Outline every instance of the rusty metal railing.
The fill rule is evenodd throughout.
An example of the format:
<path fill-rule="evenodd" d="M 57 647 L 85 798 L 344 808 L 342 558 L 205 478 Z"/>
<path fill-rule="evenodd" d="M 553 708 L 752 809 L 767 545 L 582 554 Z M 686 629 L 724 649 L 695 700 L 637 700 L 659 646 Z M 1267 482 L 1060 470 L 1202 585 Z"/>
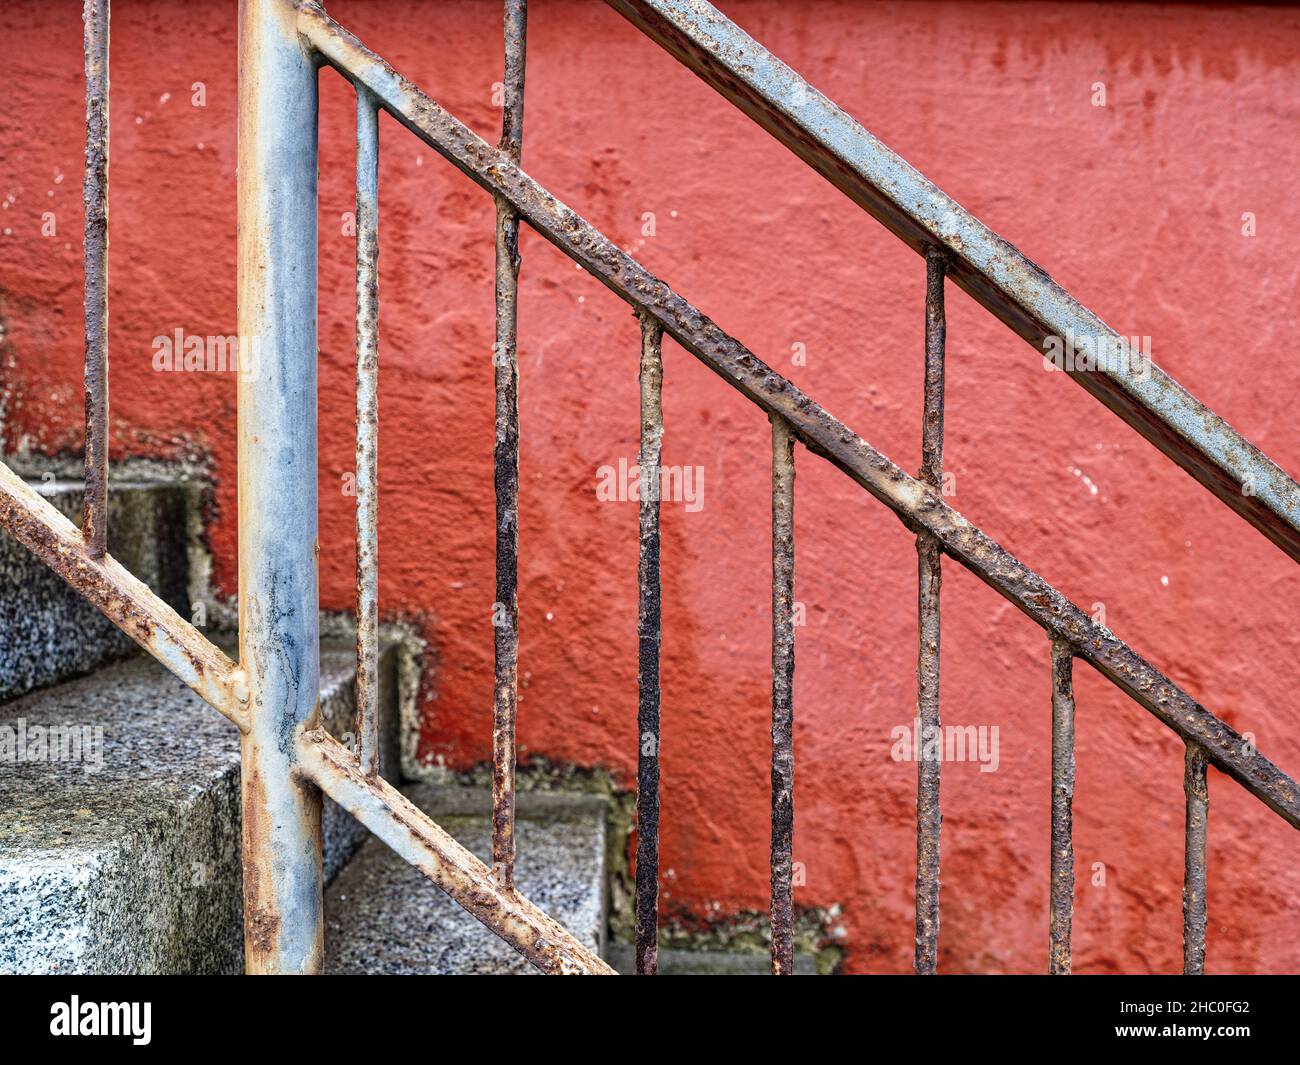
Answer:
<path fill-rule="evenodd" d="M 501 143 L 491 147 L 331 19 L 315 0 L 240 0 L 239 335 L 258 338 L 265 356 L 256 386 L 241 376 L 239 398 L 240 662 L 237 666 L 106 554 L 107 412 L 106 284 L 108 0 L 85 0 L 87 74 L 86 269 L 87 504 L 81 531 L 0 464 L 0 523 L 241 730 L 246 959 L 249 972 L 316 972 L 322 958 L 320 796 L 327 793 L 467 910 L 547 973 L 611 973 L 611 968 L 514 889 L 514 783 L 517 676 L 518 438 L 516 329 L 519 223 L 524 221 L 635 309 L 641 323 L 639 459 L 645 482 L 655 485 L 663 434 L 661 342 L 665 333 L 764 411 L 772 423 L 773 610 L 771 912 L 773 973 L 793 972 L 794 444 L 829 461 L 892 510 L 918 539 L 918 714 L 925 728 L 939 727 L 940 558 L 945 554 L 979 577 L 1048 633 L 1051 647 L 1052 755 L 1049 972 L 1068 974 L 1074 881 L 1071 806 L 1075 775 L 1073 661 L 1083 659 L 1182 738 L 1187 746 L 1183 971 L 1203 972 L 1206 924 L 1207 765 L 1213 765 L 1300 829 L 1300 787 L 1242 737 L 944 502 L 941 494 L 945 277 L 951 278 L 1041 351 L 1052 337 L 1115 334 L 1011 246 L 978 222 L 703 0 L 607 0 L 613 6 L 840 187 L 926 258 L 923 466 L 911 477 L 787 381 L 521 170 L 526 0 L 505 0 L 505 102 Z M 382 109 L 493 196 L 497 209 L 494 479 L 497 499 L 492 868 L 465 850 L 379 775 L 376 723 L 377 590 L 378 114 Z M 353 84 L 357 97 L 357 679 L 360 740 L 355 754 L 324 731 L 319 720 L 316 572 L 316 316 L 317 70 L 330 65 Z M 1138 376 L 1122 365 L 1074 377 L 1293 557 L 1300 559 L 1300 486 L 1157 368 Z M 658 911 L 660 560 L 658 491 L 639 496 L 636 955 L 638 973 L 656 972 Z M 918 761 L 915 971 L 935 972 L 939 930 L 940 808 L 938 759 Z"/>

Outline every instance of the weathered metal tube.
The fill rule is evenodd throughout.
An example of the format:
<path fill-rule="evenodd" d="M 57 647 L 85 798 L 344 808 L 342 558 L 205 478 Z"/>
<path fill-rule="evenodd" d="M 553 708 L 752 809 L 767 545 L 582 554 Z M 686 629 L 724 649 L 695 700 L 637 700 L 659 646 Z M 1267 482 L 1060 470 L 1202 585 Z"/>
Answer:
<path fill-rule="evenodd" d="M 517 327 L 519 254 L 518 249 L 519 219 L 507 199 L 496 197 L 495 300 L 496 331 L 493 356 L 495 401 L 494 484 L 496 511 L 496 598 L 493 611 L 494 656 L 493 753 L 493 868 L 499 884 L 513 888 L 515 857 L 515 801 L 516 727 L 518 696 L 518 543 L 519 437 Z M 505 45 L 502 134 L 498 148 L 517 165 L 521 157 L 523 122 L 527 0 L 504 0 Z"/>
<path fill-rule="evenodd" d="M 660 710 L 661 591 L 660 582 L 660 464 L 663 434 L 662 387 L 662 328 L 655 320 L 639 315 L 642 339 L 639 372 L 640 406 L 638 603 L 637 626 L 638 641 L 637 786 L 636 808 L 637 840 L 636 875 L 636 961 L 638 975 L 657 974 L 658 954 L 659 841 L 661 725 Z"/>
<path fill-rule="evenodd" d="M 356 87 L 357 107 L 356 194 L 356 539 L 356 648 L 357 652 L 356 709 L 357 754 L 366 773 L 375 774 L 380 771 L 378 676 L 379 645 L 378 590 L 378 170 L 378 107 L 371 93 L 360 84 Z"/>
<path fill-rule="evenodd" d="M 84 215 L 84 278 L 85 356 L 84 367 L 85 421 L 84 488 L 82 534 L 90 559 L 103 560 L 107 549 L 108 410 L 108 302 L 107 279 L 109 164 L 109 0 L 83 0 L 86 95 L 86 154 L 83 190 Z"/>
<path fill-rule="evenodd" d="M 1073 650 L 1067 641 L 1055 637 L 1051 645 L 1052 677 L 1052 763 L 1049 916 L 1049 972 L 1054 975 L 1069 975 L 1072 970 L 1071 932 L 1075 885 L 1074 854 L 1072 831 L 1072 803 L 1075 781 L 1075 704 L 1072 673 Z"/>
<path fill-rule="evenodd" d="M 1185 875 L 1183 893 L 1183 971 L 1185 975 L 1203 975 L 1206 950 L 1207 912 L 1207 860 L 1209 807 L 1207 761 L 1205 751 L 1193 742 L 1186 745 L 1184 786 L 1186 805 L 1185 840 Z"/>
<path fill-rule="evenodd" d="M 251 973 L 314 973 L 321 967 L 323 938 L 322 903 L 321 802 L 319 790 L 298 771 L 298 741 L 318 720 L 319 661 L 317 574 L 317 70 L 297 33 L 294 0 L 241 0 L 239 34 L 238 223 L 238 332 L 259 351 L 257 376 L 241 374 L 238 385 L 239 563 L 240 664 L 248 681 L 250 728 L 242 740 L 243 870 L 246 969 Z"/>
<path fill-rule="evenodd" d="M 941 763 L 937 744 L 926 740 L 940 735 L 940 610 L 941 554 L 938 540 L 924 529 L 917 534 L 918 572 L 918 623 L 917 714 L 922 747 L 917 758 L 917 863 L 915 893 L 915 971 L 923 976 L 936 973 L 940 919 L 939 894 L 941 809 L 940 800 Z M 922 464 L 917 478 L 933 491 L 940 491 L 942 474 L 944 407 L 944 370 L 946 331 L 944 296 L 945 259 L 937 249 L 928 250 L 926 264 L 924 396 L 922 436 Z"/>
<path fill-rule="evenodd" d="M 794 434 L 784 418 L 772 416 L 772 675 L 771 870 L 771 955 L 773 975 L 793 975 L 793 795 L 794 773 L 793 736 L 793 682 L 795 662 L 794 629 Z"/>

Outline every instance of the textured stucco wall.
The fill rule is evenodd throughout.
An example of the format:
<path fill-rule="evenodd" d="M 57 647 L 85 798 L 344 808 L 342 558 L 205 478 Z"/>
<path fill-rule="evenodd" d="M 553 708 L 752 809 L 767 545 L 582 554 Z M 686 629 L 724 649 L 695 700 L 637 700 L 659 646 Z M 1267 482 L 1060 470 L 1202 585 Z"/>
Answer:
<path fill-rule="evenodd" d="M 1300 471 L 1294 345 L 1300 137 L 1300 13 L 1292 9 L 1178 5 L 732 2 L 724 10 L 1125 334 L 1151 336 L 1153 358 L 1290 471 Z M 524 167 L 898 463 L 919 463 L 923 263 L 601 3 L 535 0 L 531 16 Z M 965 297 L 950 289 L 946 467 L 957 483 L 950 502 L 1138 649 L 1294 775 L 1300 771 L 1295 565 Z M 419 623 L 432 648 L 421 754 L 463 769 L 490 755 L 492 566 L 492 206 L 488 198 L 390 120 L 381 121 L 381 610 Z M 235 592 L 235 383 L 229 375 L 152 372 L 155 335 L 235 333 L 235 3 L 117 2 L 113 18 L 111 296 L 113 456 L 194 456 L 210 462 L 218 489 L 209 531 L 221 591 Z M 523 755 L 609 769 L 630 784 L 635 753 L 635 504 L 598 501 L 597 469 L 636 456 L 638 328 L 627 308 L 533 234 L 523 233 L 521 294 L 521 742 Z M 664 907 L 714 919 L 766 907 L 770 570 L 767 420 L 684 352 L 665 344 L 666 464 L 704 468 L 703 508 L 664 507 Z M 796 858 L 807 870 L 796 904 L 843 907 L 838 922 L 849 971 L 907 971 L 911 960 L 915 765 L 891 760 L 891 730 L 910 722 L 915 698 L 915 549 L 900 523 L 834 469 L 798 453 L 797 598 L 806 606 L 796 669 Z M 944 569 L 943 719 L 999 730 L 999 769 L 945 765 L 941 971 L 1042 971 L 1046 964 L 1050 704 L 1047 639 L 992 592 L 950 562 Z M 79 4 L 12 0 L 0 12 L 7 101 L 0 118 L 0 293 L 5 451 L 76 452 L 80 445 L 80 178 L 83 120 Z M 1182 747 L 1171 733 L 1079 666 L 1076 971 L 1173 971 L 1181 963 Z M 322 75 L 320 400 L 321 588 L 325 608 L 352 603 L 352 499 L 341 490 L 352 461 L 352 242 L 340 220 L 351 207 L 353 102 L 341 78 Z M 1278 818 L 1212 770 L 1209 970 L 1293 971 L 1300 967 L 1300 838 Z M 335 0 L 332 12 L 486 138 L 497 137 L 500 17 L 496 3 Z"/>

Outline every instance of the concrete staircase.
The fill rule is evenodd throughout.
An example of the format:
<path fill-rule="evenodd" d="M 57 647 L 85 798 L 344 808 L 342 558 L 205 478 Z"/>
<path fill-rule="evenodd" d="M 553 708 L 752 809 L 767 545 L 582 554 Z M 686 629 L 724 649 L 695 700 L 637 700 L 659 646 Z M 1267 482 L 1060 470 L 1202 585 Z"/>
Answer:
<path fill-rule="evenodd" d="M 0 535 L 0 810 L 0 973 L 226 973 L 242 971 L 239 748 L 237 731 L 5 535 Z M 327 800 L 324 822 L 327 971 L 419 973 L 526 972 L 530 966 Z M 603 946 L 605 925 L 605 805 L 598 799 L 554 795 L 520 798 L 520 889 L 594 947 Z M 189 618 L 187 530 L 194 496 L 182 486 L 114 483 L 110 551 L 183 615 Z M 408 793 L 454 836 L 483 857 L 490 852 L 486 793 L 416 784 Z M 322 711 L 329 731 L 342 738 L 355 717 L 351 647 L 322 647 Z M 389 647 L 381 665 L 385 777 L 397 775 L 396 649 Z M 76 484 L 50 482 L 40 488 L 68 516 L 78 515 L 82 497 Z"/>

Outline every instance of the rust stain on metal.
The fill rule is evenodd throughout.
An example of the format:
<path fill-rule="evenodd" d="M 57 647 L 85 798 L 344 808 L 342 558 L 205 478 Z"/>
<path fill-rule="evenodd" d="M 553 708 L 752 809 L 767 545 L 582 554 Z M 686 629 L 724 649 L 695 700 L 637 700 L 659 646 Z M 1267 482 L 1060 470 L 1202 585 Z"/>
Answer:
<path fill-rule="evenodd" d="M 514 785 L 518 691 L 518 518 L 519 446 L 517 328 L 519 255 L 518 248 L 519 218 L 505 198 L 496 197 L 494 390 L 495 394 L 494 486 L 496 510 L 496 597 L 493 614 L 494 656 L 492 845 L 494 874 L 502 888 L 513 889 L 515 858 L 515 804 Z M 517 164 L 522 151 L 527 0 L 504 0 L 504 35 L 505 39 L 503 128 L 498 150 Z"/>
<path fill-rule="evenodd" d="M 1067 641 L 1054 637 L 1051 646 L 1052 676 L 1052 763 L 1049 952 L 1049 972 L 1054 975 L 1069 975 L 1072 970 L 1071 932 L 1075 884 L 1074 853 L 1072 835 L 1072 804 L 1075 782 L 1075 704 L 1072 679 L 1073 649 Z"/>
<path fill-rule="evenodd" d="M 273 951 L 280 921 L 273 912 L 261 906 L 261 879 L 258 865 L 251 855 L 266 844 L 258 829 L 257 814 L 258 806 L 252 805 L 244 811 L 243 828 L 245 841 L 242 862 L 243 878 L 244 932 L 247 959 L 267 955 Z"/>
<path fill-rule="evenodd" d="M 514 162 L 519 162 L 522 145 L 523 130 L 527 16 L 528 0 L 504 0 L 504 73 L 503 128 L 499 146 Z"/>
<path fill-rule="evenodd" d="M 245 912 L 245 933 L 246 945 L 252 953 L 262 954 L 271 952 L 274 948 L 280 925 L 279 918 L 269 911 L 254 908 Z"/>
<path fill-rule="evenodd" d="M 660 464 L 664 431 L 662 400 L 662 327 L 652 319 L 640 314 L 641 352 L 639 363 L 640 435 L 638 466 L 640 470 L 637 633 L 638 637 L 637 787 L 636 810 L 637 851 L 636 864 L 636 966 L 639 975 L 656 975 L 658 959 L 657 938 L 658 920 L 661 723 L 660 714 L 661 587 L 660 582 Z"/>
<path fill-rule="evenodd" d="M 1206 752 L 1195 743 L 1186 745 L 1184 786 L 1186 805 L 1185 848 L 1185 875 L 1182 903 L 1184 923 L 1183 941 L 1184 975 L 1204 975 L 1207 923 L 1207 859 L 1209 802 Z"/>
<path fill-rule="evenodd" d="M 107 289 L 109 129 L 109 0 L 85 0 L 83 10 L 86 90 L 86 157 L 84 183 L 85 362 L 84 367 L 85 417 L 84 495 L 82 533 L 90 559 L 103 559 L 107 549 L 108 406 Z"/>
<path fill-rule="evenodd" d="M 794 435 L 788 423 L 782 417 L 772 416 L 772 678 L 771 861 L 771 955 L 773 976 L 794 974 L 792 874 L 794 756 L 793 751 L 793 680 L 795 664 L 794 600 Z"/>
<path fill-rule="evenodd" d="M 928 976 L 936 972 L 940 916 L 939 895 L 941 810 L 940 799 L 940 762 L 935 745 L 924 740 L 940 734 L 940 614 L 941 552 L 937 539 L 924 529 L 917 534 L 918 574 L 918 627 L 917 712 L 922 742 L 917 764 L 917 865 L 915 891 L 915 972 Z M 922 465 L 917 478 L 931 490 L 939 491 L 942 477 L 944 408 L 944 370 L 946 331 L 944 295 L 945 260 L 939 249 L 930 249 L 926 258 L 924 398 L 922 429 Z"/>
<path fill-rule="evenodd" d="M 946 258 L 940 250 L 931 247 L 926 255 L 924 402 L 922 437 L 922 460 L 919 479 L 933 490 L 940 490 L 943 463 L 945 354 L 946 350 L 946 318 L 944 284 L 946 273 Z"/>
<path fill-rule="evenodd" d="M 280 921 L 276 913 L 273 899 L 265 898 L 265 887 L 271 878 L 264 878 L 259 863 L 268 853 L 269 840 L 263 821 L 263 813 L 266 809 L 266 795 L 258 771 L 245 759 L 242 780 L 242 877 L 246 968 L 250 972 L 262 971 L 263 960 L 274 956 Z"/>

